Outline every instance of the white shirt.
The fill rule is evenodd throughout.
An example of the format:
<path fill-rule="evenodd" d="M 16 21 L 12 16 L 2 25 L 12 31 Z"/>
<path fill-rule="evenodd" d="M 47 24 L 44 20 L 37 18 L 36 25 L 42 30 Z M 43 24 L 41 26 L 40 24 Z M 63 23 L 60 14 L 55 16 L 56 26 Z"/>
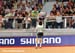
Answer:
<path fill-rule="evenodd" d="M 62 18 L 62 16 L 56 16 L 56 22 L 59 23 L 63 21 Z"/>
<path fill-rule="evenodd" d="M 75 21 L 75 16 L 73 14 L 73 18 Z"/>
<path fill-rule="evenodd" d="M 30 7 L 26 7 L 26 10 L 29 14 L 32 9 L 31 7 Z"/>
<path fill-rule="evenodd" d="M 26 24 L 27 22 L 27 24 L 30 23 L 29 21 L 32 19 L 30 18 L 24 18 Z"/>
<path fill-rule="evenodd" d="M 39 32 L 43 32 L 43 28 L 44 30 L 43 25 L 37 25 L 36 29 L 38 33 Z"/>

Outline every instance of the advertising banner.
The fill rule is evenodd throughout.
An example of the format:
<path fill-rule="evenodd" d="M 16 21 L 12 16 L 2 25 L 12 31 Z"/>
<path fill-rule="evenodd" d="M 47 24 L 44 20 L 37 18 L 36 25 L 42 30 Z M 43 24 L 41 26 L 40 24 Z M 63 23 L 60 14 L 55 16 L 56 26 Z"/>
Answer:
<path fill-rule="evenodd" d="M 66 46 L 66 45 L 70 46 L 75 45 L 75 36 L 73 35 L 62 35 L 60 36 L 46 36 L 42 37 L 42 42 L 43 46 Z M 36 37 L 34 36 L 26 36 L 22 37 L 0 37 L 0 46 L 35 46 L 36 40 L 35 42 Z"/>

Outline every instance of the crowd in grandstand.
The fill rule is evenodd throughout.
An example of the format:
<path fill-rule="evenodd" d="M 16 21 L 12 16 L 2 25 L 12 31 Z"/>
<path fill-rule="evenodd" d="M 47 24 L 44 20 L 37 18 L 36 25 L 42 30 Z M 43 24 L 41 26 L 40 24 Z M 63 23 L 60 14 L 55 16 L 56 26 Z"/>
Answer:
<path fill-rule="evenodd" d="M 7 1 L 9 0 L 2 1 L 4 0 L 0 0 L 0 28 L 3 27 L 7 29 L 8 28 L 12 28 L 10 29 L 17 28 L 30 28 L 30 24 L 31 25 L 34 27 L 36 27 L 36 20 L 37 22 L 36 18 L 37 20 L 37 16 L 41 10 L 43 6 L 42 3 L 40 3 L 35 0 L 31 1 L 27 0 L 13 0 Z"/>
<path fill-rule="evenodd" d="M 66 2 L 62 2 L 64 1 L 60 2 L 56 1 L 56 2 L 53 6 L 52 11 L 51 11 L 49 16 L 47 17 L 45 17 L 46 15 L 41 16 L 40 13 L 41 9 L 43 8 L 43 4 L 39 2 L 38 2 L 35 0 L 31 1 L 25 0 L 12 0 L 8 1 L 4 0 L 5 1 L 1 0 L 0 1 L 0 28 L 3 28 L 8 29 L 8 28 L 12 29 L 17 28 L 15 29 L 20 28 L 20 29 L 27 28 L 28 29 L 32 27 L 35 28 L 37 23 L 37 21 L 45 20 L 43 19 L 46 18 L 48 19 L 46 20 L 50 22 L 46 22 L 46 28 L 50 28 L 48 27 L 53 28 L 60 28 L 58 27 L 63 28 L 64 26 L 64 19 L 66 18 L 67 20 L 67 27 L 71 27 L 75 28 L 75 3 L 71 0 L 70 0 Z M 61 17 L 63 16 L 72 16 L 74 17 Z M 39 20 L 37 16 L 39 15 Z M 43 11 L 42 13 L 44 14 Z"/>
<path fill-rule="evenodd" d="M 55 28 L 60 28 L 58 27 L 63 28 L 64 26 L 64 20 L 66 17 L 67 23 L 67 27 L 71 28 L 71 27 L 75 28 L 75 2 L 71 0 L 69 0 L 65 2 L 62 1 L 62 2 L 55 1 L 57 2 L 54 4 L 52 9 L 50 13 L 50 16 L 48 16 L 48 21 L 50 22 L 47 22 L 46 27 L 47 29 L 48 27 Z M 53 16 L 55 17 L 52 17 Z"/>

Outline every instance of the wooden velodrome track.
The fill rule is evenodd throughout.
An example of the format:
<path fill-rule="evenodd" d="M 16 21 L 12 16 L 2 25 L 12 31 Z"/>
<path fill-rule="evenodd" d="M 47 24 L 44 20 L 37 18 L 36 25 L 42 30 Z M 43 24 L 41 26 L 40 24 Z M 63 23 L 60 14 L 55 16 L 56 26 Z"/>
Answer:
<path fill-rule="evenodd" d="M 4 47 L 0 47 L 0 53 L 75 53 L 75 46 L 64 46 L 58 47 L 59 46 L 55 47 L 44 47 L 36 49 L 34 48 L 36 47 L 6 47 L 8 48 Z"/>

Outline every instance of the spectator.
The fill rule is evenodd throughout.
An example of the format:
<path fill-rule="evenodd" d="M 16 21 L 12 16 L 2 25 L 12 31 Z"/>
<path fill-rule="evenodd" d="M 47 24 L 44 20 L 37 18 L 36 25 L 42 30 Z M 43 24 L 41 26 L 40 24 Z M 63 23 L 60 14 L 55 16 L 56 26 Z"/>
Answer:
<path fill-rule="evenodd" d="M 5 11 L 3 7 L 2 8 L 0 11 L 0 16 L 1 14 L 4 18 L 5 14 Z"/>
<path fill-rule="evenodd" d="M 34 8 L 34 11 L 33 9 L 31 13 L 32 19 L 32 27 L 34 27 L 35 29 L 36 25 L 37 17 L 39 13 L 37 9 L 38 8 Z"/>
<path fill-rule="evenodd" d="M 43 7 L 43 5 L 44 4 L 40 3 L 38 5 L 38 11 L 40 12 Z"/>
<path fill-rule="evenodd" d="M 55 23 L 56 19 L 54 13 L 51 11 L 49 16 L 48 16 L 46 24 L 46 28 L 55 28 Z"/>
<path fill-rule="evenodd" d="M 37 8 L 35 7 L 33 11 L 32 9 L 31 16 L 33 17 L 37 17 L 38 13 L 39 13 Z"/>
<path fill-rule="evenodd" d="M 3 2 L 4 1 L 0 0 L 0 9 L 2 7 L 3 3 Z"/>
<path fill-rule="evenodd" d="M 13 5 L 14 9 L 17 9 L 17 4 L 19 4 L 15 1 L 17 0 L 13 0 Z"/>
<path fill-rule="evenodd" d="M 56 3 L 54 5 L 56 9 L 56 10 L 60 10 L 60 5 L 58 1 L 56 1 Z"/>
<path fill-rule="evenodd" d="M 3 18 L 1 14 L 0 17 L 0 30 L 2 28 L 3 20 L 2 21 Z"/>
<path fill-rule="evenodd" d="M 56 15 L 56 9 L 55 6 L 52 10 L 53 14 Z"/>
<path fill-rule="evenodd" d="M 21 11 L 22 7 L 22 1 L 18 3 L 17 4 L 17 10 Z"/>
<path fill-rule="evenodd" d="M 32 10 L 30 2 L 29 2 L 26 7 L 26 12 L 30 13 Z"/>
<path fill-rule="evenodd" d="M 75 11 L 75 6 L 73 9 L 73 14 Z"/>
<path fill-rule="evenodd" d="M 73 16 L 72 27 L 75 28 L 75 13 L 74 11 Z"/>
<path fill-rule="evenodd" d="M 10 12 L 9 13 L 5 15 L 5 28 L 8 29 L 8 28 L 13 29 L 12 25 L 13 21 L 13 14 L 14 13 Z"/>
<path fill-rule="evenodd" d="M 23 4 L 22 3 L 21 10 L 26 10 L 26 6 L 27 5 Z"/>
<path fill-rule="evenodd" d="M 55 24 L 56 28 L 63 28 L 63 22 L 62 17 L 59 11 L 57 11 L 56 20 L 56 26 Z"/>
<path fill-rule="evenodd" d="M 17 14 L 16 21 L 16 28 L 21 29 L 23 28 L 22 25 L 23 18 L 21 14 Z"/>
<path fill-rule="evenodd" d="M 29 29 L 31 25 L 32 20 L 31 19 L 28 15 L 28 14 L 27 12 L 25 19 L 24 17 L 23 25 L 24 23 L 24 28 L 27 29 Z"/>
<path fill-rule="evenodd" d="M 67 4 L 68 7 L 72 7 L 72 9 L 74 4 L 72 0 L 69 0 Z"/>
<path fill-rule="evenodd" d="M 11 10 L 7 7 L 6 6 L 5 13 L 6 14 L 8 14 L 10 11 Z"/>

